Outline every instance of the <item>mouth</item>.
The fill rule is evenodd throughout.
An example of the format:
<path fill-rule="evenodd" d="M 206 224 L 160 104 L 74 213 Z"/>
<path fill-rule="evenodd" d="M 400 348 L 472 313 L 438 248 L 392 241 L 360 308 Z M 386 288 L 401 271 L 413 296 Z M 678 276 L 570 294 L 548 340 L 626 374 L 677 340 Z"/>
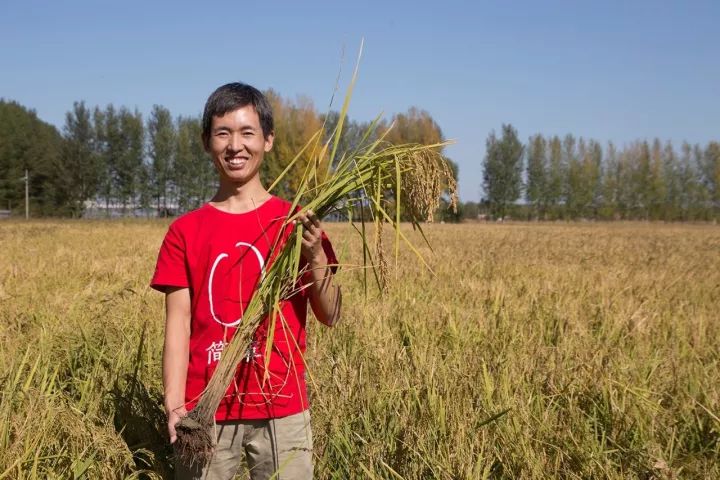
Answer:
<path fill-rule="evenodd" d="M 230 170 L 237 170 L 241 169 L 246 165 L 250 158 L 244 157 L 233 157 L 231 158 L 227 158 L 225 161 Z"/>

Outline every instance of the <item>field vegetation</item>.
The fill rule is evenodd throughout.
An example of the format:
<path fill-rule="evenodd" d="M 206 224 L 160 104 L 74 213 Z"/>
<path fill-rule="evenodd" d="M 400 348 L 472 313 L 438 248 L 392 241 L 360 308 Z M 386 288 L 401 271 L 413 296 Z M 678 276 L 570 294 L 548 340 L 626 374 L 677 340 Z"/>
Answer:
<path fill-rule="evenodd" d="M 317 478 L 448 479 L 513 478 L 720 478 L 720 230 L 717 226 L 639 223 L 585 224 L 491 224 L 427 225 L 425 232 L 434 250 L 420 248 L 435 274 L 421 268 L 411 252 L 401 251 L 397 265 L 389 254 L 391 283 L 384 297 L 363 285 L 362 250 L 356 235 L 346 223 L 325 225 L 345 266 L 338 278 L 344 289 L 343 321 L 332 330 L 311 322 L 308 351 Z M 166 441 L 160 372 L 163 329 L 163 298 L 148 287 L 166 221 L 5 221 L 0 230 L 0 479 L 51 478 L 160 478 L 172 476 L 172 451 Z M 408 229 L 406 233 L 420 245 L 422 237 Z"/>

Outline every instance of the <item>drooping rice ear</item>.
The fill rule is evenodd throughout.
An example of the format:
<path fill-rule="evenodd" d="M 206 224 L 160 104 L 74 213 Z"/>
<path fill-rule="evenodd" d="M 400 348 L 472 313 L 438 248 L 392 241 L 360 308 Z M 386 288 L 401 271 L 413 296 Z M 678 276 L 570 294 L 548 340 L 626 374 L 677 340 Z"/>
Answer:
<path fill-rule="evenodd" d="M 446 188 L 450 191 L 451 207 L 456 211 L 457 201 L 457 185 L 447 161 L 436 149 L 424 149 L 412 152 L 407 158 L 406 167 L 403 171 L 402 178 L 402 195 L 404 204 L 413 218 L 430 222 L 434 221 L 434 213 L 439 206 L 443 192 Z"/>

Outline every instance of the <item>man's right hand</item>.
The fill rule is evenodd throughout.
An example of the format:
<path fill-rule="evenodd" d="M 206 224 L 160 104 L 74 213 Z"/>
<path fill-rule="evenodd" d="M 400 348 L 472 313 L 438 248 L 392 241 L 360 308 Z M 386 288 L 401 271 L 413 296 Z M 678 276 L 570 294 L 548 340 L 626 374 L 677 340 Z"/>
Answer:
<path fill-rule="evenodd" d="M 174 409 L 168 411 L 168 432 L 171 445 L 177 440 L 176 425 L 181 419 L 187 415 L 187 411 L 184 406 Z"/>

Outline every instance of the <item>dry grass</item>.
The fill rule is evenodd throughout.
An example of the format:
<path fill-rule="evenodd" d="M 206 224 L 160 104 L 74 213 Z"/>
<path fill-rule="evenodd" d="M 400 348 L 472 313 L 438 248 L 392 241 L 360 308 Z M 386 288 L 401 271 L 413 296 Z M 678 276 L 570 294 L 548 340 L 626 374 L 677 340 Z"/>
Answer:
<path fill-rule="evenodd" d="M 390 284 L 385 298 L 364 298 L 360 271 L 346 268 L 340 277 L 345 289 L 344 320 L 334 330 L 311 324 L 309 354 L 318 478 L 720 478 L 720 228 L 708 226 L 630 224 L 520 225 L 431 225 L 425 231 L 435 252 L 423 249 L 437 276 L 424 271 L 410 253 L 401 253 L 398 271 L 390 259 Z M 0 471 L 0 478 L 116 478 L 159 477 L 170 473 L 161 398 L 162 297 L 147 287 L 166 222 L 68 222 L 0 222 Z M 360 243 L 346 225 L 327 225 L 343 262 L 361 264 Z"/>

